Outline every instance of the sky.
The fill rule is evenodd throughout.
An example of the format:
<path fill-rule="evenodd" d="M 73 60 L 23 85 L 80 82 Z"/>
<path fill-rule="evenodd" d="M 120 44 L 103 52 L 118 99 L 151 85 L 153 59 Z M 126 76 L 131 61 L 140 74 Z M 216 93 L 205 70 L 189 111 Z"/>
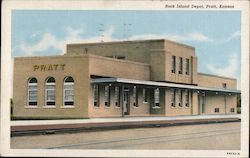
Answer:
<path fill-rule="evenodd" d="M 52 10 L 12 10 L 11 51 L 12 57 L 23 56 L 35 56 L 60 55 L 65 54 L 66 44 L 71 43 L 100 42 L 132 40 L 157 39 L 167 39 L 172 40 L 195 47 L 195 52 L 198 59 L 198 72 L 237 78 L 237 88 L 240 89 L 240 71 L 241 45 L 240 41 L 241 33 L 241 11 L 195 11 L 143 10 Z"/>

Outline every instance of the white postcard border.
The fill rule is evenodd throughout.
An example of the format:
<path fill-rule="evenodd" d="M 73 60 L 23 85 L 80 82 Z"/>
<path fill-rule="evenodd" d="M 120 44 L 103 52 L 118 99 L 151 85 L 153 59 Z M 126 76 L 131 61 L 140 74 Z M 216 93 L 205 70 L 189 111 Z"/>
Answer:
<path fill-rule="evenodd" d="M 117 1 L 111 0 L 105 1 L 101 0 L 97 1 L 84 1 L 76 0 L 72 1 L 62 0 L 40 1 L 32 0 L 23 1 L 12 0 L 8 1 L 4 0 L 2 8 L 2 38 L 1 85 L 1 154 L 4 156 L 26 156 L 73 157 L 102 157 L 106 156 L 111 157 L 233 157 L 237 156 L 242 157 L 248 156 L 248 143 L 249 137 L 248 133 L 249 129 L 249 2 L 247 1 L 158 1 L 154 0 L 150 1 Z M 9 104 L 11 96 L 9 87 L 12 84 L 10 75 L 11 53 L 11 11 L 15 9 L 45 9 L 76 10 L 80 9 L 99 10 L 99 9 L 106 10 L 187 10 L 194 11 L 209 10 L 213 11 L 228 10 L 241 10 L 241 46 L 242 50 L 241 61 L 241 85 L 242 97 L 241 136 L 241 150 L 194 150 L 131 150 L 70 150 L 66 149 L 60 150 L 24 149 L 10 149 L 10 109 Z M 218 5 L 222 4 L 227 5 L 233 5 L 235 8 L 221 9 L 205 9 L 207 8 L 200 9 L 192 8 L 180 9 L 176 8 L 172 9 L 164 7 L 167 4 L 177 4 L 175 3 L 184 4 L 194 4 L 199 5 L 214 4 Z M 227 152 L 239 152 L 241 155 L 228 155 Z"/>

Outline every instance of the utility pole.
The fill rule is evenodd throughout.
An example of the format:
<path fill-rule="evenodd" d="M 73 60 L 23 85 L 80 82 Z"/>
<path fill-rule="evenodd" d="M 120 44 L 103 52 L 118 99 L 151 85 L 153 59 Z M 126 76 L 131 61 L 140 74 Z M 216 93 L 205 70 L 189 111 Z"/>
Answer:
<path fill-rule="evenodd" d="M 100 23 L 102 24 L 99 24 L 99 29 L 98 32 L 99 30 L 100 42 L 104 42 L 104 24 Z"/>
<path fill-rule="evenodd" d="M 131 28 L 132 24 L 130 23 L 124 23 L 123 26 L 123 37 L 124 41 L 128 40 L 129 36 L 130 36 Z"/>

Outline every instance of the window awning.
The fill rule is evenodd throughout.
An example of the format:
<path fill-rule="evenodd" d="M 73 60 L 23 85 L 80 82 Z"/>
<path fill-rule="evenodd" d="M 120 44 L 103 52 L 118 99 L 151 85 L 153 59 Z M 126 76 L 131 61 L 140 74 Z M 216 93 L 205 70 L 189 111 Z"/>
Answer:
<path fill-rule="evenodd" d="M 190 85 L 179 84 L 171 83 L 160 82 L 152 81 L 138 80 L 122 78 L 94 78 L 96 79 L 91 79 L 91 83 L 121 83 L 126 84 L 143 85 L 147 86 L 162 87 L 178 88 L 183 89 L 190 89 L 194 90 L 218 92 L 233 93 L 239 93 L 240 95 L 241 91 L 240 90 L 232 89 L 213 88 L 206 87 L 202 87 Z"/>

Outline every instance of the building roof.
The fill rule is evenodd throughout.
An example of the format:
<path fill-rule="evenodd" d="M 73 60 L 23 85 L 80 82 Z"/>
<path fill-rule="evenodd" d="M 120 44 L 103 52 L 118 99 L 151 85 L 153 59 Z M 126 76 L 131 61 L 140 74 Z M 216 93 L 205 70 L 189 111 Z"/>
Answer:
<path fill-rule="evenodd" d="M 183 46 L 188 48 L 195 49 L 194 47 L 186 44 L 177 42 L 172 40 L 166 39 L 147 39 L 143 40 L 135 40 L 119 41 L 120 40 L 114 41 L 100 42 L 96 42 L 80 43 L 70 43 L 66 45 L 95 45 L 100 44 L 105 45 L 114 44 L 129 43 L 139 43 L 154 42 L 169 42 L 179 45 Z"/>
<path fill-rule="evenodd" d="M 91 83 L 119 83 L 130 84 L 141 85 L 159 87 L 169 87 L 173 88 L 190 89 L 194 90 L 209 91 L 216 92 L 233 93 L 241 93 L 241 91 L 240 90 L 232 89 L 216 88 L 202 87 L 190 85 L 179 84 L 171 83 L 160 82 L 152 81 L 138 80 L 122 78 L 98 78 L 96 79 L 91 79 Z"/>
<path fill-rule="evenodd" d="M 235 78 L 224 76 L 217 75 L 213 74 L 209 74 L 198 72 L 198 75 L 201 75 L 215 77 L 223 78 L 227 79 L 236 80 L 236 78 Z"/>

